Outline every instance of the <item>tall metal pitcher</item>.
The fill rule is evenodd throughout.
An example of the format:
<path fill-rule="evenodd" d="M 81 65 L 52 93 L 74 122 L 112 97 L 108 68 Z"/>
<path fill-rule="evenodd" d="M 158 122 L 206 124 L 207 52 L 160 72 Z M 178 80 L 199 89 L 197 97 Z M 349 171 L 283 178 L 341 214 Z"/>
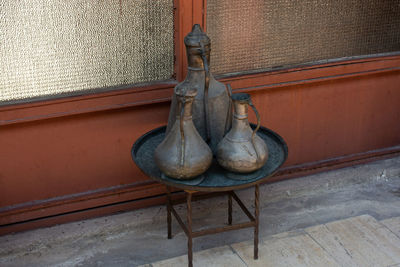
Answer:
<path fill-rule="evenodd" d="M 232 95 L 234 111 L 232 126 L 231 130 L 226 134 L 222 141 L 218 144 L 217 157 L 218 163 L 224 168 L 234 172 L 245 173 L 252 172 L 262 167 L 266 163 L 268 156 L 268 149 L 265 143 L 256 133 L 260 126 L 260 117 L 257 110 L 251 102 L 250 95 L 243 93 L 237 93 Z M 252 108 L 256 115 L 257 119 L 257 126 L 253 131 L 250 126 L 248 119 L 248 105 Z"/>
<path fill-rule="evenodd" d="M 205 172 L 210 167 L 212 160 L 212 153 L 209 147 L 202 139 L 196 130 L 193 123 L 192 116 L 192 107 L 197 91 L 192 89 L 185 92 L 177 92 L 176 96 L 180 112 L 177 114 L 175 122 L 170 131 L 156 149 L 154 154 L 154 158 L 157 165 L 164 174 L 170 177 L 178 179 L 190 179 Z"/>
<path fill-rule="evenodd" d="M 230 129 L 231 123 L 230 92 L 228 88 L 222 83 L 215 80 L 209 70 L 210 54 L 210 38 L 204 33 L 199 25 L 195 24 L 190 33 L 186 36 L 184 40 L 186 47 L 188 63 L 188 70 L 187 75 L 184 81 L 180 83 L 175 87 L 171 105 L 166 133 L 170 131 L 176 119 L 176 114 L 180 112 L 177 108 L 178 104 L 176 96 L 176 92 L 183 92 L 195 88 L 198 93 L 194 100 L 193 109 L 193 121 L 196 128 L 203 139 L 210 147 L 215 155 L 217 146 L 225 134 Z"/>

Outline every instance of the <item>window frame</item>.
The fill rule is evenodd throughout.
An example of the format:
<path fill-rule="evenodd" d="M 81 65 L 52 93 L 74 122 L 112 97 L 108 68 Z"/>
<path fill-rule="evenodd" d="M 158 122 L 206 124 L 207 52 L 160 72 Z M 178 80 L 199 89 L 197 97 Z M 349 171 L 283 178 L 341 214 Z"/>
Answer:
<path fill-rule="evenodd" d="M 63 94 L 52 97 L 41 97 L 18 101 L 11 101 L 0 103 L 0 126 L 18 123 L 95 112 L 170 101 L 173 89 L 178 82 L 183 80 L 186 74 L 187 68 L 186 53 L 184 43 L 184 37 L 191 29 L 193 24 L 198 23 L 206 30 L 206 0 L 173 0 L 174 14 L 174 74 L 171 80 L 151 82 L 117 87 Z M 334 79 L 374 73 L 379 73 L 400 68 L 400 51 L 398 52 L 375 55 L 368 57 L 357 57 L 348 59 L 329 61 L 324 63 L 318 62 L 311 65 L 304 65 L 281 69 L 266 70 L 255 73 L 245 73 L 222 75 L 215 77 L 226 83 L 230 83 L 234 91 L 246 91 L 270 89 L 284 86 L 315 82 L 330 79 Z"/>

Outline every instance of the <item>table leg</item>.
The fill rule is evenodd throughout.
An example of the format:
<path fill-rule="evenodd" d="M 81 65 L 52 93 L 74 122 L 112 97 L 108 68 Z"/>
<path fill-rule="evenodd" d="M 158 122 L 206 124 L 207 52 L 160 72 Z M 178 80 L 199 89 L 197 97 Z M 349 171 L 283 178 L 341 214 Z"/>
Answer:
<path fill-rule="evenodd" d="M 232 196 L 230 192 L 229 191 L 228 198 L 228 224 L 231 225 L 232 225 Z"/>
<path fill-rule="evenodd" d="M 254 236 L 254 258 L 255 260 L 258 259 L 258 252 L 259 234 L 259 186 L 257 183 L 255 186 L 255 217 Z"/>
<path fill-rule="evenodd" d="M 172 225 L 171 210 L 171 192 L 169 186 L 166 186 L 167 196 L 167 216 L 168 234 L 168 239 L 171 239 L 172 237 L 172 229 L 171 223 Z"/>
<path fill-rule="evenodd" d="M 193 257 L 192 238 L 192 208 L 191 204 L 192 198 L 192 192 L 187 192 L 187 221 L 188 239 L 188 265 L 189 267 L 193 267 Z"/>

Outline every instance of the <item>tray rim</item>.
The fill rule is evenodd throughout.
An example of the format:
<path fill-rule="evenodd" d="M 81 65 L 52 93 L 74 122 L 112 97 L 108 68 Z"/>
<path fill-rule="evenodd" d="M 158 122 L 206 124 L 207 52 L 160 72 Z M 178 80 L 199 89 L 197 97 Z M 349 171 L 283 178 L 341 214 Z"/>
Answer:
<path fill-rule="evenodd" d="M 229 191 L 249 187 L 263 182 L 274 175 L 281 166 L 286 162 L 288 155 L 288 148 L 286 143 L 280 135 L 273 131 L 261 125 L 259 130 L 276 139 L 277 144 L 278 142 L 284 151 L 283 159 L 279 165 L 268 175 L 264 177 L 251 182 L 231 186 L 211 187 L 207 186 L 191 185 L 187 185 L 179 183 L 180 182 L 175 183 L 171 181 L 164 180 L 160 177 L 151 176 L 144 171 L 140 166 L 137 161 L 136 153 L 140 147 L 140 144 L 144 142 L 149 136 L 161 132 L 165 131 L 166 125 L 152 129 L 138 138 L 133 144 L 131 150 L 131 156 L 133 161 L 142 173 L 154 180 L 163 184 L 173 187 L 185 190 L 199 191 L 206 192 L 214 192 Z M 251 127 L 255 128 L 256 124 L 250 123 Z"/>

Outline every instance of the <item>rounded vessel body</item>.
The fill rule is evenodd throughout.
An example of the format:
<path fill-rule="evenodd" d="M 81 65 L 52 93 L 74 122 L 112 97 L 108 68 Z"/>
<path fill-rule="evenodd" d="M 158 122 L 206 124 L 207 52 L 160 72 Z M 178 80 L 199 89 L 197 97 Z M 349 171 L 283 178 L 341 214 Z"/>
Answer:
<path fill-rule="evenodd" d="M 212 160 L 212 153 L 210 149 L 198 133 L 193 123 L 192 116 L 192 108 L 194 100 L 194 95 L 186 96 L 180 96 L 179 93 L 176 97 L 178 104 L 181 110 L 177 115 L 173 125 L 163 141 L 159 144 L 154 153 L 154 156 L 156 164 L 164 174 L 170 177 L 178 179 L 191 179 L 205 172 L 211 164 Z"/>
<path fill-rule="evenodd" d="M 268 151 L 267 146 L 265 143 L 256 133 L 260 125 L 260 120 L 257 111 L 252 104 L 248 94 L 238 93 L 240 94 L 233 94 L 232 97 L 234 112 L 232 123 L 232 127 L 219 144 L 217 150 L 217 159 L 219 164 L 226 169 L 233 172 L 246 173 L 255 171 L 263 166 L 266 162 L 268 158 Z M 250 126 L 248 120 L 248 108 L 249 104 L 253 108 L 256 113 L 258 121 L 257 128 L 253 131 Z"/>
<path fill-rule="evenodd" d="M 188 90 L 196 89 L 197 93 L 193 105 L 193 120 L 195 127 L 202 138 L 210 147 L 214 154 L 218 144 L 229 129 L 231 125 L 231 119 L 229 91 L 224 84 L 215 80 L 209 69 L 210 55 L 211 46 L 210 41 L 206 34 L 201 30 L 200 26 L 196 24 L 191 31 L 185 38 L 186 52 L 187 50 L 188 70 L 187 75 L 184 81 L 180 83 L 175 87 L 172 99 L 166 133 L 168 134 L 171 130 L 176 119 L 176 114 L 180 112 L 178 108 L 178 102 L 176 98 L 177 92 L 184 92 Z"/>

